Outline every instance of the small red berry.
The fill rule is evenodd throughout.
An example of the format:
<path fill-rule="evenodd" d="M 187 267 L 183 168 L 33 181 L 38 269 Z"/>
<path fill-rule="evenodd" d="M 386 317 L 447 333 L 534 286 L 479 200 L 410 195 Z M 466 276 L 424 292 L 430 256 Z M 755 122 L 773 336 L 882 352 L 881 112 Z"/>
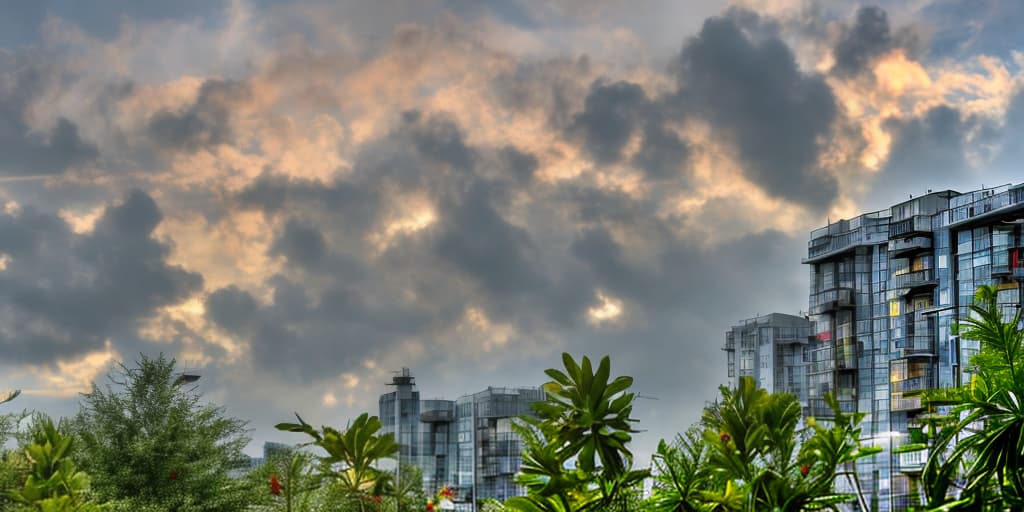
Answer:
<path fill-rule="evenodd" d="M 169 479 L 172 480 L 177 480 L 178 476 L 178 472 L 175 470 L 171 470 L 169 474 Z"/>
<path fill-rule="evenodd" d="M 281 486 L 279 481 L 276 475 L 271 475 L 269 483 L 270 487 L 271 493 L 275 495 L 281 495 Z"/>
<path fill-rule="evenodd" d="M 809 473 L 810 469 L 810 466 L 805 464 L 806 465 L 802 465 L 800 470 L 802 477 L 806 477 Z"/>
<path fill-rule="evenodd" d="M 731 437 L 728 433 L 724 431 L 720 433 L 720 438 L 723 444 L 728 444 L 731 439 Z"/>

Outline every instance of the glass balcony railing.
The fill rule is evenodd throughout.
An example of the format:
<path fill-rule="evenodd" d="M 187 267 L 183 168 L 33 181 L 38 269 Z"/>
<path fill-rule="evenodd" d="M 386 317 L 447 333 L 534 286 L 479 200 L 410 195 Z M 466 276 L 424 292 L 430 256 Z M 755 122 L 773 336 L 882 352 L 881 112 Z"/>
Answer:
<path fill-rule="evenodd" d="M 890 238 L 895 238 L 917 233 L 928 233 L 932 232 L 931 216 L 926 215 L 918 215 L 898 221 L 891 222 L 889 226 L 889 234 Z"/>
<path fill-rule="evenodd" d="M 898 470 L 902 472 L 920 472 L 923 468 L 928 458 L 929 452 L 928 448 L 916 451 L 904 452 L 897 454 L 897 458 Z"/>
<path fill-rule="evenodd" d="M 934 269 L 929 268 L 903 274 L 893 275 L 892 280 L 893 288 L 900 289 L 907 289 L 921 286 L 938 284 L 936 283 Z"/>
<path fill-rule="evenodd" d="M 805 416 L 820 418 L 829 418 L 834 417 L 834 412 L 824 399 L 819 399 L 813 398 L 808 400 L 808 404 L 805 408 Z M 857 404 L 856 400 L 839 400 L 838 402 L 841 413 L 854 413 L 857 409 Z"/>
<path fill-rule="evenodd" d="M 888 244 L 888 249 L 894 258 L 913 252 L 925 250 L 929 250 L 933 247 L 931 238 L 923 236 L 914 236 L 914 237 L 895 239 L 890 240 Z"/>
<path fill-rule="evenodd" d="M 1024 186 L 1018 185 L 1012 187 L 1007 186 L 971 193 L 951 199 L 951 207 L 947 214 L 947 221 L 950 226 L 966 223 L 976 218 L 1024 207 Z"/>
<path fill-rule="evenodd" d="M 899 358 L 903 357 L 935 355 L 935 340 L 934 336 L 918 336 L 906 336 L 893 339 L 893 349 L 896 353 L 895 357 Z"/>
<path fill-rule="evenodd" d="M 822 291 L 811 296 L 809 309 L 810 314 L 819 314 L 844 308 L 851 308 L 855 305 L 854 300 L 855 295 L 853 290 L 848 288 L 835 288 Z"/>
<path fill-rule="evenodd" d="M 923 408 L 921 397 L 906 397 L 896 398 L 894 397 L 890 399 L 890 411 L 909 411 L 921 409 Z"/>

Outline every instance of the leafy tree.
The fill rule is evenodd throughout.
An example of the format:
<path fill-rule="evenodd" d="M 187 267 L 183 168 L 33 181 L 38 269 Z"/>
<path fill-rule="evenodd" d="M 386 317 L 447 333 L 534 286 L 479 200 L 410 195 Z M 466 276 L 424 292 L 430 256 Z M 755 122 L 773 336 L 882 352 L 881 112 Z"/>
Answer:
<path fill-rule="evenodd" d="M 653 511 L 745 511 L 764 510 L 793 511 L 827 509 L 856 497 L 834 493 L 835 474 L 843 467 L 854 464 L 857 459 L 879 452 L 878 448 L 860 446 L 860 438 L 862 414 L 843 414 L 833 396 L 825 397 L 833 409 L 834 419 L 826 426 L 809 419 L 807 427 L 799 428 L 800 410 L 796 396 L 760 390 L 752 378 L 742 377 L 736 389 L 721 388 L 722 398 L 705 409 L 699 429 L 691 429 L 672 445 L 662 442 L 655 456 L 655 487 L 647 504 Z"/>
<path fill-rule="evenodd" d="M 648 475 L 648 470 L 632 470 L 632 455 L 627 446 L 636 431 L 631 425 L 637 421 L 631 417 L 634 395 L 627 392 L 633 381 L 632 377 L 624 376 L 611 379 L 610 359 L 604 356 L 595 371 L 589 358 L 583 357 L 579 364 L 568 354 L 563 354 L 564 371 L 550 369 L 545 372 L 553 380 L 545 384 L 547 400 L 531 404 L 538 418 L 523 417 L 514 425 L 525 446 L 518 482 L 526 487 L 529 495 L 510 499 L 504 504 L 509 510 L 525 512 L 615 511 L 630 509 L 636 489 Z M 572 469 L 566 466 L 574 458 L 576 467 Z"/>
<path fill-rule="evenodd" d="M 225 416 L 223 407 L 202 403 L 196 388 L 183 388 L 175 370 L 175 361 L 162 355 L 154 359 L 143 355 L 133 369 L 122 364 L 108 376 L 110 383 L 102 389 L 94 383 L 91 391 L 83 396 L 81 409 L 73 423 L 76 434 L 81 439 L 80 464 L 93 475 L 96 493 L 105 500 L 117 500 L 117 507 L 127 510 L 186 511 L 232 511 L 244 508 L 244 487 L 228 477 L 228 472 L 243 460 L 242 448 L 249 442 L 244 422 Z"/>
<path fill-rule="evenodd" d="M 380 418 L 363 413 L 343 432 L 324 425 L 319 432 L 308 424 L 296 413 L 299 423 L 281 423 L 275 426 L 278 430 L 308 434 L 313 440 L 301 446 L 315 445 L 325 451 L 328 455 L 319 457 L 319 475 L 330 490 L 340 493 L 342 498 L 350 502 L 351 506 L 360 512 L 381 509 L 383 497 L 393 480 L 390 474 L 375 467 L 383 459 L 395 458 L 400 448 L 392 434 L 376 434 L 382 427 Z"/>
<path fill-rule="evenodd" d="M 70 456 L 73 452 L 73 437 L 61 433 L 50 419 L 46 418 L 34 430 L 34 442 L 25 449 L 27 458 L 31 463 L 31 469 L 22 489 L 15 491 L 8 491 L 5 495 L 16 502 L 30 506 L 35 510 L 42 512 L 102 512 L 105 508 L 90 501 L 90 481 L 87 474 L 77 469 Z"/>
<path fill-rule="evenodd" d="M 1015 510 L 1024 509 L 1024 415 L 1024 333 L 1020 327 L 1022 316 L 1020 308 L 1010 317 L 1001 312 L 997 302 L 997 287 L 984 285 L 978 289 L 968 318 L 955 328 L 963 338 L 980 341 L 981 351 L 971 360 L 974 370 L 970 383 L 959 388 L 924 392 L 923 401 L 930 406 L 951 406 L 956 423 L 946 429 L 946 435 L 935 435 L 923 476 L 929 504 L 947 509 L 977 509 L 988 506 L 999 511 L 1007 507 Z M 963 490 L 955 501 L 955 479 L 945 467 L 962 468 Z"/>

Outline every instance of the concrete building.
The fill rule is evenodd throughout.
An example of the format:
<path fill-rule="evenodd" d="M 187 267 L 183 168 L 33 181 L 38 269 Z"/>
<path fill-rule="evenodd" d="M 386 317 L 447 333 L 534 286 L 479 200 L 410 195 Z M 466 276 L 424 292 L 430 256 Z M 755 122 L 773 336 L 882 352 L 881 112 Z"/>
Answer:
<path fill-rule="evenodd" d="M 832 414 L 822 399 L 828 391 L 837 395 L 844 410 L 867 413 L 862 436 L 887 450 L 857 465 L 862 488 L 879 511 L 904 510 L 911 504 L 910 475 L 920 471 L 927 453 L 894 454 L 892 449 L 908 442 L 908 429 L 923 410 L 920 398 L 906 395 L 911 391 L 952 386 L 964 381 L 965 364 L 978 348 L 977 343 L 952 337 L 950 326 L 965 318 L 976 288 L 984 283 L 999 286 L 999 303 L 1008 308 L 1020 307 L 1024 276 L 1024 242 L 1021 221 L 1024 216 L 1024 184 L 964 193 L 948 190 L 928 193 L 885 209 L 832 223 L 811 233 L 805 264 L 810 266 L 809 310 L 813 324 L 813 337 L 807 348 L 807 403 L 804 414 L 827 419 Z"/>
<path fill-rule="evenodd" d="M 804 354 L 811 332 L 811 323 L 807 317 L 776 313 L 771 313 L 742 321 L 726 332 L 726 341 L 723 348 L 727 356 L 729 387 L 736 388 L 741 376 L 752 376 L 761 387 L 771 392 L 785 392 L 797 396 L 803 406 L 807 406 L 807 378 Z"/>
<path fill-rule="evenodd" d="M 525 414 L 533 414 L 528 404 L 544 399 L 543 391 L 537 388 L 491 388 L 453 400 L 436 399 L 422 400 L 410 370 L 404 369 L 391 381 L 396 390 L 379 397 L 379 411 L 384 433 L 393 433 L 400 444 L 400 464 L 419 467 L 423 472 L 424 491 L 431 496 L 444 486 L 452 486 L 456 492 L 456 510 L 472 512 L 478 499 L 491 498 L 503 501 L 510 497 L 526 494 L 524 489 L 514 483 L 515 476 L 520 466 L 522 447 L 519 437 L 511 430 L 512 419 Z"/>

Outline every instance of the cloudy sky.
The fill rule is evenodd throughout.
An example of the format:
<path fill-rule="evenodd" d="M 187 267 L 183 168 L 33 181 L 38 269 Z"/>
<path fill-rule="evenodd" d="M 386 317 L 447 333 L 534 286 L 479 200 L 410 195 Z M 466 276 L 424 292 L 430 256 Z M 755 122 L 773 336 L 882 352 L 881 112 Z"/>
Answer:
<path fill-rule="evenodd" d="M 762 313 L 806 310 L 808 270 L 800 264 L 812 228 L 936 188 L 971 189 L 1022 180 L 1024 85 L 1024 3 L 1013 0 L 904 0 L 878 6 L 847 2 L 677 0 L 437 0 L 353 2 L 205 1 L 155 2 L 47 0 L 4 4 L 0 18 L 0 388 L 24 388 L 16 406 L 69 415 L 77 409 L 77 396 L 113 362 L 164 351 L 201 373 L 200 390 L 254 427 L 253 454 L 265 439 L 290 440 L 270 427 L 297 411 L 315 423 L 341 424 L 362 410 L 374 411 L 393 369 L 412 367 L 424 395 L 453 397 L 491 385 L 538 385 L 563 352 L 613 357 L 613 371 L 636 376 L 641 420 L 637 451 L 643 460 L 658 440 L 687 428 L 724 380 L 723 332 L 735 321 Z"/>

